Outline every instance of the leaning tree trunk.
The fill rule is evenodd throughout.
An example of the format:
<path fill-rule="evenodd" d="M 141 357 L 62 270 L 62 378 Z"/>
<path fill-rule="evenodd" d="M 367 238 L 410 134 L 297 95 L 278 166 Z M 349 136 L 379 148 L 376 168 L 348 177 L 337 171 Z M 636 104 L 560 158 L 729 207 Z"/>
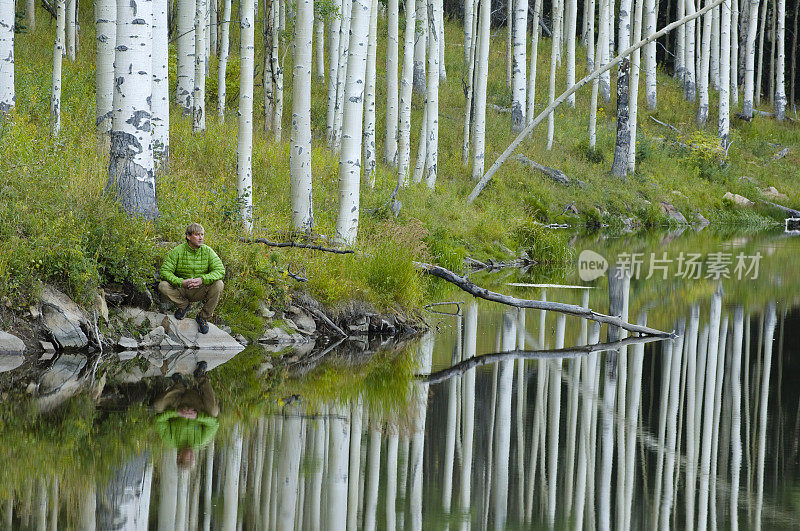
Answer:
<path fill-rule="evenodd" d="M 0 6 L 0 113 L 4 113 L 8 112 L 13 108 L 15 100 L 14 34 L 15 14 L 13 1 L 5 1 Z"/>
<path fill-rule="evenodd" d="M 395 166 L 397 162 L 398 146 L 398 67 L 399 27 L 399 0 L 388 0 L 387 15 L 387 39 L 386 62 L 386 107 L 384 151 L 384 160 L 391 166 Z"/>
<path fill-rule="evenodd" d="M 296 4 L 295 34 L 293 48 L 294 59 L 292 89 L 293 104 L 292 115 L 290 162 L 291 204 L 293 226 L 296 231 L 310 232 L 314 227 L 312 197 L 311 150 L 311 83 L 312 47 L 314 16 L 314 0 L 301 0 Z"/>
<path fill-rule="evenodd" d="M 644 49 L 645 57 L 645 87 L 647 107 L 651 110 L 655 110 L 657 106 L 657 76 L 656 43 L 655 41 L 648 44 Z M 657 21 L 655 0 L 645 0 L 644 10 L 645 12 L 645 38 L 656 32 L 656 25 Z"/>
<path fill-rule="evenodd" d="M 359 219 L 361 153 L 366 55 L 369 28 L 371 0 L 353 0 L 350 24 L 350 40 L 344 98 L 341 148 L 339 166 L 339 209 L 336 227 L 336 241 L 348 245 L 354 244 L 356 239 Z"/>
<path fill-rule="evenodd" d="M 785 15 L 786 9 L 785 0 L 777 0 L 777 14 L 776 39 L 777 53 L 775 62 L 776 66 L 774 107 L 776 119 L 779 121 L 785 120 L 786 101 L 784 74 L 785 70 L 785 46 L 784 42 L 785 36 Z"/>
<path fill-rule="evenodd" d="M 218 67 L 217 83 L 218 101 L 217 101 L 219 117 L 220 121 L 224 121 L 226 101 L 226 83 L 227 65 L 229 53 L 229 33 L 231 9 L 231 0 L 223 0 L 223 7 L 222 20 L 220 26 L 220 45 Z"/>
<path fill-rule="evenodd" d="M 376 149 L 376 96 L 375 92 L 376 82 L 377 29 L 377 19 L 378 7 L 377 0 L 372 0 L 370 15 L 368 47 L 367 52 L 365 96 L 364 110 L 363 155 L 364 176 L 370 188 L 375 188 L 375 170 L 377 162 Z"/>
<path fill-rule="evenodd" d="M 194 78 L 195 72 L 195 46 L 194 25 L 196 14 L 196 0 L 177 0 L 177 34 L 176 38 L 177 44 L 177 75 L 176 102 L 185 114 L 190 114 L 193 108 L 192 103 L 192 98 L 195 82 Z M 225 0 L 227 4 L 230 0 Z"/>
<path fill-rule="evenodd" d="M 613 164 L 611 170 L 612 175 L 618 177 L 625 177 L 628 169 L 628 158 L 631 141 L 629 87 L 630 61 L 627 57 L 619 64 L 617 78 L 617 120 L 616 139 Z M 622 51 L 629 47 L 631 31 L 630 15 L 631 0 L 621 0 L 619 14 L 618 50 Z"/>
<path fill-rule="evenodd" d="M 731 47 L 731 14 L 722 6 L 721 10 L 720 47 L 721 45 L 720 58 L 719 103 L 718 134 L 723 146 L 727 147 L 730 127 L 730 108 L 729 93 L 731 89 L 731 84 L 730 80 L 732 59 L 729 51 Z"/>
<path fill-rule="evenodd" d="M 700 69 L 697 78 L 697 90 L 699 103 L 696 118 L 697 123 L 702 127 L 707 123 L 709 106 L 709 72 L 710 66 L 713 20 L 713 10 L 706 12 L 703 18 L 702 43 L 700 62 Z M 706 5 L 708 5 L 714 0 L 706 0 Z"/>
<path fill-rule="evenodd" d="M 192 102 L 192 125 L 195 132 L 205 130 L 205 88 L 206 66 L 206 33 L 205 29 L 207 14 L 207 0 L 196 0 L 196 8 L 194 28 L 195 46 L 195 63 L 194 82 Z"/>
<path fill-rule="evenodd" d="M 253 197 L 252 182 L 253 87 L 254 63 L 254 0 L 243 0 L 241 5 L 240 14 L 241 18 L 240 25 L 240 80 L 239 103 L 238 142 L 237 152 L 238 198 L 240 206 L 240 216 L 245 229 L 248 233 L 252 231 L 252 203 Z"/>
<path fill-rule="evenodd" d="M 477 47 L 475 89 L 473 107 L 474 111 L 473 122 L 473 156 L 472 179 L 479 180 L 483 174 L 485 159 L 486 107 L 486 98 L 488 71 L 489 43 L 491 17 L 491 0 L 481 0 L 479 16 L 480 20 L 477 38 L 479 39 Z"/>
<path fill-rule="evenodd" d="M 153 0 L 154 7 L 153 14 L 153 49 L 152 58 L 153 68 L 151 108 L 152 115 L 153 147 L 156 168 L 165 170 L 168 164 L 169 152 L 169 135 L 170 113 L 168 59 L 168 45 L 169 41 L 168 32 L 168 18 L 167 14 L 168 0 Z"/>
<path fill-rule="evenodd" d="M 743 96 L 743 116 L 747 119 L 752 118 L 754 109 L 755 87 L 754 83 L 755 63 L 755 46 L 758 23 L 759 0 L 750 0 L 749 7 L 748 29 L 746 38 L 745 61 L 744 93 Z"/>
<path fill-rule="evenodd" d="M 413 84 L 413 58 L 414 38 L 416 22 L 415 2 L 408 0 L 405 3 L 405 29 L 403 62 L 400 80 L 398 129 L 398 161 L 397 170 L 398 184 L 404 187 L 408 185 L 410 178 L 409 171 L 411 148 L 411 107 Z"/>
<path fill-rule="evenodd" d="M 514 4 L 513 43 L 512 101 L 511 116 L 511 131 L 517 133 L 523 129 L 526 124 L 525 118 L 526 104 L 526 86 L 527 82 L 526 71 L 526 54 L 527 20 L 528 4 L 527 0 L 517 0 Z"/>
<path fill-rule="evenodd" d="M 109 174 L 106 191 L 115 195 L 129 216 L 140 216 L 146 219 L 155 219 L 159 214 L 157 205 L 152 144 L 151 114 L 152 78 L 152 1 L 132 2 L 128 0 L 117 0 L 117 41 L 114 65 L 116 85 L 114 93 Z"/>
<path fill-rule="evenodd" d="M 65 33 L 64 29 L 65 23 L 65 0 L 55 0 L 55 8 L 57 13 L 57 17 L 54 48 L 50 107 L 52 132 L 53 136 L 58 136 L 61 126 L 61 83 Z"/>

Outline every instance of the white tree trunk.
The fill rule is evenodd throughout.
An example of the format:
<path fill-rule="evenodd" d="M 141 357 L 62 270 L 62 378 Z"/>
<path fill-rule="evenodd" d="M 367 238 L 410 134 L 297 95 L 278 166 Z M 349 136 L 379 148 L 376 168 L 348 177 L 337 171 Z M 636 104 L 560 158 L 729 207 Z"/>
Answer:
<path fill-rule="evenodd" d="M 152 80 L 152 0 L 141 0 L 135 3 L 128 0 L 117 0 L 117 40 L 115 60 L 115 70 L 116 88 L 114 92 L 109 175 L 106 190 L 116 196 L 127 213 L 132 216 L 141 216 L 146 219 L 155 219 L 158 215 L 152 145 L 151 112 Z"/>
<path fill-rule="evenodd" d="M 618 68 L 617 81 L 617 122 L 614 158 L 611 173 L 619 177 L 624 177 L 627 173 L 629 164 L 628 160 L 631 142 L 630 109 L 629 91 L 630 87 L 630 63 L 626 57 L 620 64 Z M 620 0 L 619 17 L 618 50 L 622 51 L 629 47 L 631 32 L 631 0 Z"/>
<path fill-rule="evenodd" d="M 727 52 L 733 47 L 731 41 L 731 14 L 725 4 L 721 6 L 721 24 L 720 37 L 721 41 L 720 64 L 719 97 L 718 135 L 722 142 L 723 146 L 727 146 L 730 126 L 730 111 L 729 92 L 731 88 L 730 76 L 731 72 L 731 53 Z"/>
<path fill-rule="evenodd" d="M 75 61 L 76 51 L 76 0 L 66 0 L 65 29 L 66 39 L 66 56 L 71 61 Z"/>
<path fill-rule="evenodd" d="M 290 162 L 291 202 L 293 227 L 296 231 L 309 232 L 314 227 L 312 196 L 311 151 L 311 76 L 313 27 L 314 21 L 314 0 L 299 0 L 296 7 L 295 37 L 293 47 L 294 61 L 292 87 L 293 106 L 292 115 Z"/>
<path fill-rule="evenodd" d="M 514 10 L 514 0 L 504 0 L 506 11 L 505 23 L 506 29 L 506 85 L 508 89 L 512 89 L 513 67 L 513 41 L 515 17 Z"/>
<path fill-rule="evenodd" d="M 405 28 L 404 47 L 402 71 L 400 79 L 399 110 L 398 137 L 398 162 L 397 171 L 398 183 L 404 187 L 408 185 L 411 147 L 411 106 L 413 82 L 413 57 L 415 26 L 416 25 L 415 2 L 409 0 L 405 4 Z"/>
<path fill-rule="evenodd" d="M 416 0 L 416 18 L 418 22 L 416 28 L 414 50 L 414 64 L 413 85 L 414 91 L 422 95 L 425 91 L 426 55 L 429 25 L 428 24 L 428 17 L 427 0 Z M 409 2 L 414 0 L 408 0 Z"/>
<path fill-rule="evenodd" d="M 29 32 L 32 33 L 35 31 L 35 0 L 26 0 L 25 5 L 26 24 Z"/>
<path fill-rule="evenodd" d="M 209 47 L 209 53 L 216 56 L 218 53 L 218 39 L 219 17 L 219 7 L 218 0 L 209 0 L 209 15 L 210 23 L 209 40 L 210 38 Z"/>
<path fill-rule="evenodd" d="M 519 132 L 526 126 L 526 89 L 527 81 L 526 70 L 527 20 L 528 4 L 527 0 L 517 0 L 514 4 L 513 45 L 512 99 L 511 120 L 511 126 L 512 132 Z"/>
<path fill-rule="evenodd" d="M 226 102 L 226 82 L 227 64 L 229 53 L 229 42 L 230 40 L 229 33 L 231 10 L 231 0 L 223 0 L 223 7 L 222 20 L 220 26 L 220 47 L 219 54 L 217 83 L 218 99 L 217 103 L 220 121 L 224 121 Z"/>
<path fill-rule="evenodd" d="M 384 161 L 393 166 L 397 165 L 398 145 L 398 68 L 399 34 L 399 0 L 388 0 L 387 17 L 386 81 L 386 127 L 384 145 Z"/>
<path fill-rule="evenodd" d="M 316 80 L 320 83 L 324 83 L 325 75 L 325 24 L 322 16 L 316 16 L 314 24 L 315 32 L 315 43 L 314 47 L 315 57 L 315 64 L 314 68 L 316 73 Z"/>
<path fill-rule="evenodd" d="M 272 62 L 272 70 L 274 82 L 274 97 L 273 120 L 272 124 L 273 140 L 280 143 L 282 133 L 283 89 L 283 63 L 280 51 L 280 44 L 283 40 L 283 32 L 280 26 L 274 23 L 279 20 L 284 20 L 285 16 L 285 4 L 284 0 L 273 0 L 272 4 L 273 8 Z"/>
<path fill-rule="evenodd" d="M 477 33 L 477 8 L 478 4 L 477 0 L 464 0 L 470 3 L 470 22 L 471 28 L 470 32 L 471 36 L 470 48 L 467 52 L 468 56 L 468 61 L 466 65 L 466 86 L 465 90 L 466 94 L 462 137 L 462 163 L 464 167 L 468 167 L 470 154 L 470 134 L 472 126 L 473 103 L 474 97 L 475 67 L 475 61 L 477 45 L 477 41 L 475 37 Z"/>
<path fill-rule="evenodd" d="M 686 28 L 685 32 L 686 38 L 684 49 L 684 98 L 691 102 L 695 102 L 695 40 L 696 36 L 695 29 L 695 18 L 686 23 Z M 685 0 L 686 12 L 686 16 L 691 16 L 696 12 L 694 0 Z"/>
<path fill-rule="evenodd" d="M 282 531 L 290 531 L 295 528 L 295 514 L 297 506 L 302 510 L 302 504 L 297 502 L 299 489 L 298 484 L 303 442 L 302 429 L 302 421 L 299 411 L 293 410 L 284 418 L 280 450 L 279 469 L 279 494 L 280 498 L 277 528 Z M 310 14 L 300 15 L 300 10 L 305 9 L 297 5 L 296 10 L 297 19 L 299 23 L 299 17 L 308 17 L 310 21 L 303 20 L 304 25 L 309 26 L 308 35 L 309 40 L 313 38 L 313 6 Z M 308 50 L 308 68 L 311 64 L 311 49 L 309 45 Z"/>
<path fill-rule="evenodd" d="M 785 120 L 786 101 L 784 73 L 785 69 L 785 24 L 786 0 L 777 0 L 777 14 L 776 37 L 777 53 L 775 61 L 775 95 L 774 99 L 775 115 L 777 120 L 781 121 Z"/>
<path fill-rule="evenodd" d="M 14 1 L 7 1 L 0 4 L 0 113 L 5 113 L 10 111 L 14 107 L 15 97 L 14 37 L 15 18 Z"/>
<path fill-rule="evenodd" d="M 527 104 L 526 121 L 526 125 L 529 125 L 535 116 L 535 106 L 536 78 L 538 58 L 539 24 L 541 18 L 542 0 L 535 0 L 534 4 L 532 26 L 533 30 L 531 38 L 530 61 L 530 70 L 528 74 L 528 83 L 526 93 Z M 590 25 L 594 22 L 592 18 Z"/>
<path fill-rule="evenodd" d="M 343 0 L 340 29 L 339 34 L 337 68 L 337 75 L 336 98 L 334 122 L 332 139 L 330 143 L 331 148 L 338 152 L 340 150 L 341 144 L 345 90 L 348 62 L 348 55 L 350 47 L 351 31 L 351 23 L 352 1 L 348 0 Z"/>
<path fill-rule="evenodd" d="M 223 496 L 223 507 L 220 528 L 225 531 L 235 531 L 238 512 L 239 492 L 240 484 L 239 480 L 242 463 L 243 444 L 242 427 L 236 424 L 230 437 L 227 450 L 225 453 Z M 246 0 L 249 5 L 253 4 Z"/>
<path fill-rule="evenodd" d="M 417 155 L 412 181 L 415 185 L 421 182 L 425 172 L 426 164 L 427 148 L 428 144 L 427 139 L 428 118 L 429 108 L 427 98 L 426 99 L 423 106 L 423 114 L 420 126 L 420 130 Z"/>
<path fill-rule="evenodd" d="M 429 189 L 435 188 L 437 173 L 438 158 L 439 104 L 438 100 L 440 73 L 439 62 L 440 55 L 439 48 L 441 42 L 438 30 L 437 13 L 435 6 L 439 0 L 429 0 L 428 65 L 428 78 L 426 86 L 427 122 L 425 141 L 426 145 L 425 181 Z"/>
<path fill-rule="evenodd" d="M 730 28 L 731 32 L 730 39 L 730 70 L 729 74 L 730 84 L 730 89 L 729 89 L 731 104 L 735 106 L 738 102 L 739 71 L 738 67 L 739 59 L 739 23 L 740 19 L 739 4 L 739 0 L 731 0 L 731 12 Z"/>
<path fill-rule="evenodd" d="M 675 64 L 674 77 L 683 82 L 685 71 L 685 61 L 686 25 L 682 25 L 677 28 L 676 33 L 674 49 L 675 51 Z M 677 3 L 677 9 L 676 20 L 680 20 L 685 16 L 686 4 L 684 0 L 675 0 Z"/>
<path fill-rule="evenodd" d="M 575 84 L 575 45 L 577 14 L 577 0 L 566 0 L 567 2 L 564 40 L 566 40 L 567 58 L 566 84 L 568 88 Z M 573 93 L 567 100 L 567 104 L 574 108 L 575 106 L 575 96 Z"/>
<path fill-rule="evenodd" d="M 446 81 L 446 67 L 444 54 L 445 50 L 444 14 L 443 9 L 443 0 L 434 0 L 434 6 L 433 8 L 437 22 L 437 30 L 439 41 L 439 58 L 438 62 L 439 66 L 439 77 L 440 81 Z"/>
<path fill-rule="evenodd" d="M 743 99 L 743 115 L 747 118 L 752 118 L 754 109 L 755 87 L 754 83 L 755 65 L 755 49 L 756 36 L 758 25 L 758 14 L 759 0 L 749 0 L 749 12 L 747 33 L 746 37 L 745 60 L 744 90 Z"/>
<path fill-rule="evenodd" d="M 553 27 L 551 51 L 551 59 L 549 85 L 549 98 L 548 103 L 551 104 L 555 101 L 556 77 L 556 72 L 559 55 L 558 43 L 560 42 L 561 34 L 561 20 L 564 10 L 564 0 L 553 0 Z M 553 111 L 548 114 L 547 150 L 552 149 L 554 139 L 555 119 L 555 112 Z"/>
<path fill-rule="evenodd" d="M 348 245 L 354 244 L 356 239 L 359 219 L 361 150 L 367 41 L 369 30 L 371 0 L 353 0 L 350 27 L 350 49 L 347 67 L 347 76 L 345 85 L 341 149 L 339 171 L 339 210 L 336 227 L 336 241 Z"/>
<path fill-rule="evenodd" d="M 713 17 L 713 10 L 706 12 L 703 18 L 702 39 L 702 44 L 700 60 L 700 70 L 697 76 L 697 82 L 698 108 L 696 120 L 699 125 L 703 126 L 707 123 L 709 103 L 709 79 L 712 37 Z M 708 5 L 714 0 L 706 0 L 706 5 Z"/>
<path fill-rule="evenodd" d="M 347 509 L 348 473 L 348 454 L 350 435 L 350 425 L 343 407 L 339 406 L 331 409 L 331 416 L 328 423 L 329 429 L 329 441 L 326 491 L 327 495 L 327 511 L 326 519 L 330 529 L 346 529 L 347 517 Z M 351 479 L 357 482 L 357 477 Z"/>
<path fill-rule="evenodd" d="M 211 49 L 211 32 L 212 18 L 211 20 L 212 9 L 211 4 L 217 0 L 206 0 L 204 27 L 204 50 L 205 54 L 206 76 L 208 73 L 208 62 L 212 52 Z"/>
<path fill-rule="evenodd" d="M 647 105 L 650 110 L 655 110 L 657 106 L 657 76 L 656 43 L 655 41 L 645 46 L 645 77 L 646 99 Z M 645 38 L 655 33 L 657 20 L 656 13 L 656 5 L 655 0 L 645 0 L 644 13 L 645 11 Z"/>
<path fill-rule="evenodd" d="M 253 216 L 252 209 L 253 192 L 252 188 L 253 100 L 254 48 L 254 5 L 253 0 L 243 0 L 241 5 L 240 14 L 241 18 L 240 27 L 241 42 L 240 47 L 240 80 L 237 161 L 238 187 L 238 199 L 240 206 L 240 216 L 246 231 L 251 233 Z"/>
<path fill-rule="evenodd" d="M 347 510 L 347 529 L 356 529 L 356 523 L 359 506 L 358 500 L 359 496 L 359 484 L 362 477 L 361 470 L 362 457 L 361 452 L 361 448 L 364 419 L 363 403 L 359 397 L 350 402 L 351 432 L 349 454 L 349 459 L 348 476 L 349 480 L 348 487 Z"/>
<path fill-rule="evenodd" d="M 481 0 L 479 16 L 480 20 L 477 38 L 479 39 L 477 47 L 475 92 L 473 106 L 474 111 L 473 122 L 473 156 L 472 179 L 479 180 L 483 174 L 485 159 L 486 107 L 486 98 L 488 70 L 491 4 L 491 0 Z"/>
<path fill-rule="evenodd" d="M 51 95 L 50 109 L 52 130 L 53 136 L 58 136 L 61 126 L 61 83 L 65 33 L 64 31 L 65 21 L 65 0 L 55 0 L 55 8 L 57 13 L 52 76 Z"/>
<path fill-rule="evenodd" d="M 766 32 L 766 22 L 768 15 L 769 0 L 764 0 L 761 12 L 760 29 L 758 39 L 759 39 L 758 50 L 758 67 L 756 75 L 755 91 L 754 98 L 756 107 L 761 104 L 762 80 L 762 76 L 764 64 L 764 36 Z"/>
<path fill-rule="evenodd" d="M 628 173 L 635 173 L 636 161 L 637 119 L 638 117 L 638 98 L 640 74 L 640 49 L 633 51 L 631 64 L 630 93 L 629 105 L 630 113 L 629 121 L 630 133 L 630 141 L 628 155 Z M 642 37 L 643 7 L 644 0 L 636 0 L 635 7 L 633 33 L 632 42 L 639 42 Z M 628 472 L 632 472 L 632 468 Z"/>
<path fill-rule="evenodd" d="M 603 68 L 610 60 L 610 54 L 612 49 L 609 40 L 609 20 L 613 20 L 613 16 L 610 12 L 610 0 L 600 0 L 599 16 L 598 23 L 600 25 L 598 33 L 597 58 L 595 62 L 596 68 Z M 599 83 L 599 93 L 605 103 L 609 102 L 611 96 L 610 75 L 610 71 L 606 71 L 600 76 Z"/>
<path fill-rule="evenodd" d="M 177 77 L 176 102 L 186 115 L 193 111 L 192 98 L 195 82 L 195 45 L 194 26 L 196 14 L 196 0 L 177 0 L 177 24 L 176 28 L 177 54 Z M 225 0 L 227 4 L 230 0 Z"/>
<path fill-rule="evenodd" d="M 712 11 L 711 42 L 710 47 L 709 70 L 710 81 L 707 86 L 718 90 L 719 86 L 719 67 L 720 45 L 720 7 L 716 7 Z M 728 8 L 728 15 L 730 13 Z"/>
<path fill-rule="evenodd" d="M 378 4 L 377 0 L 373 0 L 370 12 L 369 34 L 367 54 L 364 113 L 363 150 L 363 158 L 364 176 L 370 188 L 375 188 L 375 170 L 377 161 L 376 150 L 376 107 L 375 103 L 377 39 L 377 24 Z"/>
<path fill-rule="evenodd" d="M 326 115 L 326 136 L 329 146 L 333 146 L 335 117 L 337 101 L 337 80 L 339 60 L 339 46 L 340 28 L 342 20 L 340 16 L 332 16 L 328 28 L 328 48 L 329 52 L 328 71 L 328 85 Z"/>
<path fill-rule="evenodd" d="M 206 34 L 205 30 L 207 14 L 207 0 L 196 0 L 196 8 L 194 32 L 195 40 L 195 63 L 194 84 L 192 102 L 193 131 L 205 131 L 205 86 L 206 64 Z"/>
<path fill-rule="evenodd" d="M 168 59 L 169 53 L 168 22 L 167 9 L 169 0 L 153 0 L 153 44 L 152 61 L 153 67 L 151 108 L 152 116 L 151 123 L 153 131 L 153 150 L 157 169 L 166 169 L 169 157 L 169 139 L 170 109 Z M 100 43 L 98 38 L 98 49 Z"/>

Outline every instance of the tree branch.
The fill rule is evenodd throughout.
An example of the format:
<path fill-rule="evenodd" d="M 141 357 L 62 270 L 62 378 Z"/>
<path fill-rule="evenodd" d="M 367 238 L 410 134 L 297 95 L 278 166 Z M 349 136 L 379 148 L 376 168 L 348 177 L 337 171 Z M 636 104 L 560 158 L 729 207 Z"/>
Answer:
<path fill-rule="evenodd" d="M 494 292 L 478 286 L 474 284 L 465 277 L 460 276 L 451 271 L 439 266 L 425 263 L 415 262 L 415 266 L 424 273 L 437 277 L 452 283 L 466 292 L 483 299 L 520 308 L 528 308 L 553 311 L 619 327 L 629 331 L 656 337 L 667 338 L 676 337 L 674 333 L 664 332 L 644 326 L 629 323 L 618 317 L 599 313 L 580 306 L 555 302 L 523 299 Z"/>
<path fill-rule="evenodd" d="M 585 85 L 619 64 L 622 60 L 636 50 L 652 42 L 676 28 L 699 17 L 728 0 L 715 0 L 696 12 L 666 26 L 657 32 L 629 47 L 603 67 L 596 70 L 583 78 L 563 93 L 534 119 L 512 142 L 489 169 L 476 185 L 468 197 L 468 203 L 472 203 L 477 197 L 489 181 L 507 159 L 533 130 L 541 122 L 570 96 L 576 92 Z"/>
<path fill-rule="evenodd" d="M 347 254 L 354 253 L 354 250 L 350 249 L 345 249 L 343 250 L 323 247 L 319 245 L 305 244 L 292 241 L 290 242 L 274 242 L 261 238 L 252 239 L 244 238 L 240 238 L 240 241 L 246 243 L 260 243 L 272 247 L 292 247 L 316 250 L 338 254 Z"/>

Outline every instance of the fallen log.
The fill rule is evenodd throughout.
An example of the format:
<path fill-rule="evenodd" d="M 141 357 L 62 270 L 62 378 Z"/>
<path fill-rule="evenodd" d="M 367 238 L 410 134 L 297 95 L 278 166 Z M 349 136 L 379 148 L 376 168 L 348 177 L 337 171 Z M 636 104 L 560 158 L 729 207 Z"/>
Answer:
<path fill-rule="evenodd" d="M 543 174 L 547 177 L 558 183 L 566 186 L 570 186 L 570 180 L 565 173 L 560 170 L 539 164 L 522 154 L 517 154 L 516 159 L 525 165 L 529 166 Z"/>
<path fill-rule="evenodd" d="M 759 200 L 761 203 L 778 209 L 793 217 L 800 217 L 800 211 L 772 202 L 764 200 Z"/>
<path fill-rule="evenodd" d="M 587 356 L 593 353 L 614 350 L 633 344 L 642 344 L 662 340 L 663 338 L 651 336 L 647 337 L 631 337 L 612 342 L 558 349 L 546 350 L 514 350 L 481 355 L 472 357 L 462 361 L 448 368 L 433 373 L 414 375 L 417 379 L 433 384 L 461 375 L 476 367 L 488 364 L 492 364 L 511 359 L 567 359 Z"/>
<path fill-rule="evenodd" d="M 424 273 L 443 279 L 453 284 L 476 297 L 495 302 L 519 308 L 527 308 L 553 311 L 619 327 L 628 331 L 656 337 L 669 338 L 677 337 L 674 333 L 663 332 L 646 326 L 631 324 L 618 317 L 595 312 L 590 309 L 575 305 L 546 301 L 522 299 L 494 292 L 476 285 L 466 278 L 440 266 L 415 261 L 415 266 Z"/>
<path fill-rule="evenodd" d="M 338 254 L 347 254 L 354 253 L 354 250 L 350 249 L 340 249 L 328 248 L 317 245 L 299 243 L 294 241 L 286 242 L 274 242 L 261 238 L 250 239 L 246 238 L 240 238 L 240 241 L 244 243 L 260 243 L 272 247 L 291 247 L 316 250 Z"/>

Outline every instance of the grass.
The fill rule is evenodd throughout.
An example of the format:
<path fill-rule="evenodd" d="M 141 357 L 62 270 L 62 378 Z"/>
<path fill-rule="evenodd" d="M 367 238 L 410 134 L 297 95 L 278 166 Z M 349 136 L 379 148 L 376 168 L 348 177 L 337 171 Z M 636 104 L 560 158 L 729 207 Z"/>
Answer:
<path fill-rule="evenodd" d="M 300 250 L 275 250 L 238 242 L 243 233 L 237 217 L 236 176 L 238 65 L 238 31 L 234 27 L 227 80 L 227 120 L 221 123 L 210 110 L 205 133 L 192 133 L 190 121 L 172 108 L 169 172 L 158 174 L 159 221 L 129 220 L 103 192 L 107 174 L 107 155 L 94 132 L 94 43 L 91 6 L 81 6 L 82 40 L 76 62 L 64 62 L 63 129 L 57 140 L 50 135 L 48 115 L 53 25 L 43 21 L 35 33 L 17 35 L 17 107 L 0 125 L 0 296 L 4 305 L 21 311 L 34 302 L 42 282 L 58 283 L 80 302 L 87 303 L 100 286 L 126 283 L 141 289 L 154 285 L 154 273 L 167 249 L 181 240 L 184 227 L 193 220 L 204 224 L 209 244 L 217 250 L 229 270 L 218 318 L 246 336 L 257 337 L 264 324 L 257 310 L 261 299 L 280 309 L 295 289 L 303 289 L 332 307 L 359 298 L 381 309 L 417 307 L 442 291 L 413 270 L 412 260 L 434 261 L 453 269 L 460 268 L 464 257 L 508 259 L 507 251 L 526 251 L 542 264 L 534 273 L 558 278 L 571 256 L 565 237 L 543 229 L 537 223 L 565 222 L 593 230 L 602 225 L 621 226 L 621 218 L 633 217 L 649 228 L 668 225 L 658 202 L 671 202 L 690 219 L 697 213 L 719 223 L 763 226 L 782 214 L 766 207 L 736 208 L 721 199 L 727 190 L 757 200 L 760 187 L 774 186 L 787 195 L 789 204 L 800 203 L 800 188 L 794 176 L 798 153 L 773 161 L 781 146 L 797 145 L 799 139 L 795 125 L 759 118 L 751 123 L 734 122 L 726 165 L 721 167 L 713 125 L 698 129 L 674 79 L 660 72 L 657 111 L 639 110 L 637 172 L 624 181 L 608 177 L 615 139 L 614 102 L 600 103 L 596 150 L 588 151 L 588 91 L 579 92 L 575 109 L 563 105 L 557 111 L 554 149 L 547 151 L 544 125 L 520 146 L 520 152 L 586 183 L 585 189 L 557 185 L 512 159 L 505 164 L 473 205 L 464 202 L 474 183 L 461 161 L 464 69 L 460 22 L 446 21 L 446 81 L 440 85 L 439 173 L 435 192 L 414 185 L 399 192 L 402 209 L 396 219 L 383 207 L 397 182 L 392 169 L 379 162 L 374 189 L 362 186 L 358 255 L 339 256 Z M 264 133 L 260 75 L 256 80 L 253 160 L 254 180 L 254 235 L 280 240 L 292 237 L 289 190 L 289 135 L 291 119 L 291 53 L 286 54 L 282 142 Z M 312 83 L 313 171 L 315 232 L 321 242 L 334 233 L 337 199 L 338 156 L 324 146 L 326 84 Z M 488 103 L 508 107 L 511 94 L 505 83 L 504 31 L 492 36 Z M 487 113 L 486 166 L 511 142 L 510 117 L 490 109 Z M 377 153 L 383 154 L 385 83 L 385 19 L 380 18 L 377 93 Z M 550 40 L 542 39 L 537 74 L 537 110 L 545 107 Z M 422 97 L 415 94 L 413 105 L 414 156 L 422 111 Z M 209 77 L 208 109 L 216 108 L 217 81 Z M 287 268 L 310 279 L 301 287 L 286 275 Z M 650 114 L 682 131 L 679 136 L 650 120 Z M 565 214 L 565 207 L 574 202 L 579 215 Z M 716 124 L 714 96 L 708 124 Z M 210 59 L 209 72 L 216 72 L 216 59 Z M 558 90 L 565 89 L 561 69 Z M 174 80 L 174 48 L 170 68 Z M 676 141 L 697 147 L 681 148 Z"/>

